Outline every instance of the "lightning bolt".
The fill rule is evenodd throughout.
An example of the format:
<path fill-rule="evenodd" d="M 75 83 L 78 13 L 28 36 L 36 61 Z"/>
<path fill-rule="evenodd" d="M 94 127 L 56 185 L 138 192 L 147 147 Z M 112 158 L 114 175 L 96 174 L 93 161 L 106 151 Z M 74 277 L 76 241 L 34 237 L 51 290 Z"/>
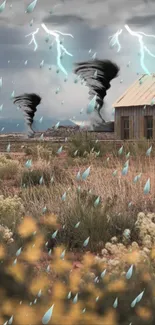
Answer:
<path fill-rule="evenodd" d="M 44 29 L 46 33 L 51 35 L 54 36 L 56 42 L 57 48 L 57 64 L 61 71 L 67 76 L 68 74 L 64 67 L 63 66 L 61 62 L 61 59 L 62 51 L 68 55 L 70 56 L 74 56 L 72 54 L 67 51 L 65 47 L 61 44 L 60 39 L 60 35 L 66 36 L 70 36 L 70 37 L 74 38 L 72 34 L 68 34 L 60 32 L 61 31 L 54 30 L 50 30 L 44 25 L 46 24 L 41 24 L 42 28 Z"/>
<path fill-rule="evenodd" d="M 34 51 L 36 51 L 38 47 L 38 45 L 36 41 L 35 36 L 39 31 L 39 28 L 37 28 L 36 31 L 33 32 L 25 36 L 25 37 L 32 36 L 32 37 L 29 44 L 28 45 L 32 44 L 33 42 L 35 46 L 34 48 Z"/>
<path fill-rule="evenodd" d="M 155 54 L 152 53 L 147 47 L 144 43 L 143 38 L 143 36 L 150 37 L 151 37 L 155 38 L 155 35 L 152 35 L 146 34 L 143 32 L 136 32 L 131 30 L 128 25 L 126 25 L 124 26 L 129 33 L 133 36 L 136 36 L 138 39 L 140 46 L 140 61 L 142 69 L 144 70 L 146 74 L 150 75 L 151 74 L 147 68 L 144 61 L 145 57 L 145 52 L 146 52 L 151 56 L 155 58 Z"/>
<path fill-rule="evenodd" d="M 110 36 L 109 35 L 109 40 L 111 38 L 109 45 L 110 44 L 113 48 L 116 44 L 118 47 L 117 53 L 118 52 L 121 50 L 121 46 L 119 41 L 119 37 L 121 34 L 123 30 L 121 29 L 117 31 L 114 35 Z"/>

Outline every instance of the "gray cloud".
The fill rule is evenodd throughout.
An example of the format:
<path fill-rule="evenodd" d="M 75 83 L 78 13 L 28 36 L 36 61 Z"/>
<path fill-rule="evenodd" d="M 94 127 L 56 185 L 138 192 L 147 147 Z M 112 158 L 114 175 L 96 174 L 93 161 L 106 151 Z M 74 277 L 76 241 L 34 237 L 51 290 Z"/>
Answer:
<path fill-rule="evenodd" d="M 64 117 L 68 118 L 74 115 L 79 119 L 83 118 L 79 113 L 82 107 L 85 109 L 89 101 L 88 91 L 87 87 L 82 87 L 79 83 L 75 85 L 74 80 L 75 76 L 72 73 L 72 66 L 74 62 L 85 60 L 90 58 L 89 49 L 92 49 L 92 54 L 97 51 L 97 56 L 102 59 L 111 59 L 121 67 L 120 76 L 112 82 L 112 86 L 105 99 L 106 103 L 104 117 L 111 120 L 112 106 L 113 103 L 137 77 L 137 72 L 143 73 L 138 54 L 139 50 L 139 45 L 136 37 L 132 37 L 125 29 L 120 37 L 121 51 L 117 54 L 117 46 L 112 49 L 109 48 L 109 41 L 108 37 L 114 33 L 126 23 L 134 30 L 135 26 L 138 25 L 140 30 L 148 33 L 152 33 L 153 19 L 153 14 L 155 7 L 155 2 L 151 1 L 147 5 L 145 1 L 133 0 L 110 0 L 106 1 L 100 0 L 64 0 L 54 7 L 55 3 L 51 4 L 51 0 L 38 1 L 36 8 L 32 14 L 25 14 L 25 10 L 30 1 L 13 0 L 12 10 L 8 3 L 4 12 L 0 14 L 0 77 L 3 76 L 3 85 L 0 95 L 0 104 L 5 104 L 1 116 L 15 117 L 21 115 L 16 109 L 10 100 L 10 95 L 14 89 L 16 95 L 27 91 L 40 93 L 43 99 L 38 111 L 38 116 L 51 116 L 60 118 Z M 68 82 L 64 83 L 64 77 L 63 73 L 56 74 L 56 59 L 57 55 L 55 43 L 51 52 L 49 49 L 49 44 L 45 43 L 46 32 L 40 26 L 41 22 L 44 22 L 48 28 L 60 30 L 65 33 L 73 33 L 74 39 L 64 36 L 64 45 L 68 51 L 72 53 L 74 57 L 65 56 L 62 62 L 65 68 L 68 72 Z M 33 52 L 34 44 L 28 45 L 31 38 L 25 38 L 25 35 L 36 30 L 37 26 L 41 28 L 36 36 L 38 44 L 38 50 Z M 154 59 L 146 55 L 145 64 L 153 73 Z M 155 43 L 153 38 L 145 39 L 146 44 L 150 46 L 151 51 L 155 54 Z M 46 61 L 43 69 L 40 69 L 39 65 L 42 60 Z M 60 93 L 56 95 L 55 91 L 60 85 Z M 34 24 L 30 28 L 29 23 L 34 18 Z M 129 61 L 131 62 L 130 68 L 126 68 Z M 52 15 L 48 15 L 51 9 L 53 9 Z M 26 66 L 24 64 L 25 60 L 29 60 Z M 49 70 L 49 66 L 52 66 L 52 70 Z M 119 83 L 122 78 L 123 82 Z"/>
<path fill-rule="evenodd" d="M 149 26 L 153 24 L 154 26 L 155 22 L 155 14 L 150 15 L 136 16 L 134 16 L 126 20 L 127 25 L 128 24 L 131 24 L 136 26 L 140 26 L 144 27 L 145 26 Z"/>

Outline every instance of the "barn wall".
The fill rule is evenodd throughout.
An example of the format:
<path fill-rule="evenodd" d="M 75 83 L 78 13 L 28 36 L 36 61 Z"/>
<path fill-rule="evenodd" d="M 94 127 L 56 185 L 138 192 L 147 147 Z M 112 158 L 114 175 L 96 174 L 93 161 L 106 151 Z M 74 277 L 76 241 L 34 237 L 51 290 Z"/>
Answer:
<path fill-rule="evenodd" d="M 144 138 L 144 117 L 147 116 L 153 116 L 153 136 L 155 141 L 155 105 L 152 106 L 149 106 L 144 109 L 144 106 L 140 107 L 141 106 L 131 107 L 119 107 L 115 108 L 115 138 L 117 139 L 121 139 L 121 117 L 129 116 L 130 134 L 130 139 L 139 139 Z"/>

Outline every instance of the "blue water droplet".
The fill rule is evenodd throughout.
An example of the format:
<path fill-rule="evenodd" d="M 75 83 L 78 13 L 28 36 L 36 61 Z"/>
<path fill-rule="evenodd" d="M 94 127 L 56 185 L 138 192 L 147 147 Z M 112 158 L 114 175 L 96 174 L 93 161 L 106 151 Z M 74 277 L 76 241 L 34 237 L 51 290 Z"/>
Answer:
<path fill-rule="evenodd" d="M 6 0 L 0 5 L 0 13 L 4 11 L 5 9 L 6 4 Z"/>
<path fill-rule="evenodd" d="M 66 251 L 65 249 L 61 254 L 60 258 L 63 259 L 64 259 L 64 258 Z"/>
<path fill-rule="evenodd" d="M 89 237 L 84 241 L 83 246 L 86 247 L 88 245 L 90 237 Z"/>
<path fill-rule="evenodd" d="M 62 146 L 58 149 L 57 154 L 60 154 L 62 151 L 63 147 Z"/>
<path fill-rule="evenodd" d="M 152 144 L 150 147 L 146 152 L 146 156 L 150 156 L 152 149 Z"/>
<path fill-rule="evenodd" d="M 13 321 L 13 314 L 9 320 L 8 319 L 8 324 L 11 325 Z"/>
<path fill-rule="evenodd" d="M 137 298 L 136 298 L 132 301 L 131 306 L 133 308 L 134 308 L 137 302 Z"/>
<path fill-rule="evenodd" d="M 57 230 L 52 234 L 52 238 L 55 238 L 58 232 L 58 230 Z"/>
<path fill-rule="evenodd" d="M 132 277 L 133 271 L 133 265 L 131 265 L 131 266 L 127 272 L 126 275 L 126 279 L 130 279 Z"/>
<path fill-rule="evenodd" d="M 96 96 L 97 98 L 96 94 L 89 103 L 87 109 L 87 114 L 91 114 L 95 109 L 96 105 Z"/>
<path fill-rule="evenodd" d="M 106 273 L 106 268 L 101 274 L 101 278 L 103 278 L 104 277 Z"/>
<path fill-rule="evenodd" d="M 6 150 L 8 151 L 6 152 L 10 152 L 10 147 L 11 147 L 10 143 L 9 143 Z"/>
<path fill-rule="evenodd" d="M 127 175 L 128 171 L 128 168 L 130 167 L 127 166 L 123 168 L 122 173 L 123 176 Z"/>
<path fill-rule="evenodd" d="M 88 167 L 84 172 L 82 175 L 82 179 L 84 180 L 89 176 L 90 172 L 90 167 Z"/>
<path fill-rule="evenodd" d="M 142 298 L 145 290 L 144 290 L 136 297 L 137 303 L 140 302 L 140 301 Z"/>
<path fill-rule="evenodd" d="M 99 198 L 98 196 L 94 203 L 94 207 L 95 207 L 99 204 L 100 200 L 100 196 Z"/>
<path fill-rule="evenodd" d="M 39 184 L 42 185 L 43 183 L 43 176 L 42 176 L 39 181 Z"/>
<path fill-rule="evenodd" d="M 126 159 L 129 159 L 130 155 L 130 152 L 128 152 L 126 156 Z"/>
<path fill-rule="evenodd" d="M 62 196 L 62 201 L 65 201 L 66 199 L 66 191 Z"/>
<path fill-rule="evenodd" d="M 16 265 L 17 263 L 17 258 L 16 258 L 13 263 L 13 265 Z"/>
<path fill-rule="evenodd" d="M 42 319 L 42 324 L 44 325 L 48 324 L 52 316 L 54 305 L 54 303 L 51 308 L 45 313 Z"/>
<path fill-rule="evenodd" d="M 76 223 L 75 228 L 78 228 L 80 224 L 80 221 Z"/>
<path fill-rule="evenodd" d="M 60 124 L 60 122 L 57 122 L 55 126 L 54 127 L 55 130 L 58 129 L 58 128 Z"/>
<path fill-rule="evenodd" d="M 123 146 L 118 150 L 118 154 L 121 155 L 123 152 Z"/>
<path fill-rule="evenodd" d="M 42 293 L 42 292 L 41 288 L 38 293 L 38 297 L 41 297 Z"/>
<path fill-rule="evenodd" d="M 16 256 L 19 256 L 21 253 L 22 247 L 18 249 L 16 253 Z"/>
<path fill-rule="evenodd" d="M 77 293 L 74 298 L 73 301 L 74 304 L 77 303 L 78 299 L 78 293 Z"/>
<path fill-rule="evenodd" d="M 116 308 L 117 308 L 118 304 L 118 298 L 116 298 L 113 304 L 113 307 Z"/>
<path fill-rule="evenodd" d="M 26 10 L 26 13 L 29 13 L 33 12 L 34 9 L 36 5 L 38 0 L 35 0 L 29 4 Z"/>
<path fill-rule="evenodd" d="M 50 265 L 48 265 L 46 269 L 47 272 L 51 271 L 50 270 Z"/>
<path fill-rule="evenodd" d="M 71 297 L 71 291 L 70 291 L 67 296 L 67 299 L 70 299 Z"/>
<path fill-rule="evenodd" d="M 76 180 L 79 181 L 81 176 L 80 171 L 79 171 L 76 176 Z"/>
<path fill-rule="evenodd" d="M 144 194 L 148 194 L 150 191 L 150 178 L 149 178 L 146 183 L 144 187 Z"/>

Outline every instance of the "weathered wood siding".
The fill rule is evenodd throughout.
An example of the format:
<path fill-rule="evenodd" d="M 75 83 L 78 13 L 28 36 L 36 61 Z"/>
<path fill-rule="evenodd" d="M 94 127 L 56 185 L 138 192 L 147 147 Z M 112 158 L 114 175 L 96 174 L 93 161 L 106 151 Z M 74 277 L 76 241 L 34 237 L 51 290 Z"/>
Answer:
<path fill-rule="evenodd" d="M 144 109 L 144 106 L 128 107 L 121 107 L 115 108 L 115 130 L 114 128 L 115 134 L 115 138 L 117 139 L 121 139 L 121 117 L 129 116 L 129 121 L 130 131 L 129 133 L 130 139 L 140 139 L 144 138 L 144 117 L 147 116 L 153 116 L 153 138 L 155 141 L 155 105 L 151 106 L 149 106 Z"/>

